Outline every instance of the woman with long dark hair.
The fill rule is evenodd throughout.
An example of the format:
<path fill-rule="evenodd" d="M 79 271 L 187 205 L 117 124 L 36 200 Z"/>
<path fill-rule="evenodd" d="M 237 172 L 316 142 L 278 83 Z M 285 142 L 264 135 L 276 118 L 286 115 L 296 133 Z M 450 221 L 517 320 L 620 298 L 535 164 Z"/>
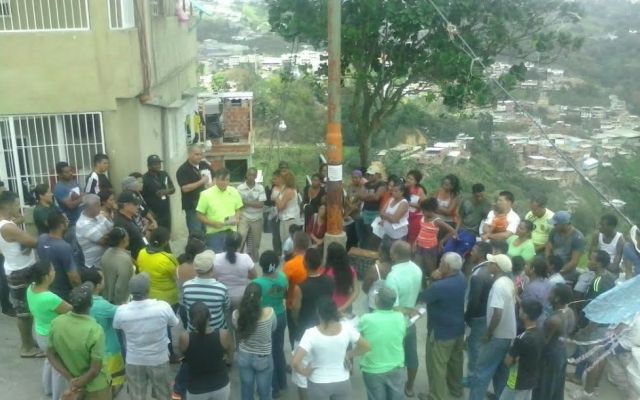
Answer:
<path fill-rule="evenodd" d="M 268 250 L 262 253 L 259 262 L 263 272 L 262 276 L 252 281 L 261 287 L 263 293 L 261 303 L 263 307 L 272 307 L 276 315 L 277 325 L 276 329 L 272 334 L 272 351 L 274 367 L 272 384 L 273 396 L 276 397 L 281 391 L 285 390 L 287 385 L 286 370 L 286 360 L 284 350 L 284 335 L 287 324 L 286 313 L 284 302 L 286 298 L 288 287 L 288 281 L 284 273 L 278 270 L 280 260 L 277 254 L 272 250 Z"/>
<path fill-rule="evenodd" d="M 272 307 L 263 307 L 261 303 L 262 299 L 262 290 L 260 285 L 252 283 L 246 287 L 239 309 L 234 311 L 233 320 L 237 329 L 237 337 L 239 341 L 238 363 L 241 386 L 241 400 L 253 400 L 256 389 L 260 400 L 272 400 L 272 380 L 274 364 L 271 354 L 272 350 L 272 333 L 277 329 L 277 321 L 275 312 Z"/>
<path fill-rule="evenodd" d="M 45 350 L 48 346 L 48 340 L 51 324 L 54 318 L 71 310 L 71 306 L 57 295 L 48 290 L 55 277 L 55 270 L 52 265 L 48 262 L 42 260 L 35 263 L 30 269 L 29 281 L 32 282 L 27 289 L 27 302 L 35 324 L 35 339 L 41 349 Z M 66 385 L 66 381 L 64 377 L 52 367 L 48 360 L 45 357 L 42 374 L 42 382 L 45 395 L 52 396 L 52 399 L 59 399 L 64 391 Z"/>
<path fill-rule="evenodd" d="M 318 299 L 317 311 L 320 323 L 316 326 L 306 330 L 292 359 L 292 368 L 299 374 L 307 378 L 308 382 L 308 400 L 345 399 L 351 398 L 350 367 L 354 356 L 366 353 L 369 349 L 368 343 L 363 339 L 358 331 L 348 322 L 341 322 L 337 307 L 331 298 L 325 297 Z M 354 350 L 349 350 L 350 346 Z M 306 364 L 303 360 L 307 360 Z"/>
<path fill-rule="evenodd" d="M 410 244 L 413 244 L 417 238 L 420 230 L 420 223 L 422 216 L 420 205 L 426 198 L 426 192 L 420 183 L 423 177 L 422 173 L 416 169 L 408 171 L 405 181 L 405 186 L 409 193 L 409 230 L 407 240 Z"/>
<path fill-rule="evenodd" d="M 331 243 L 328 247 L 327 251 L 326 266 L 326 275 L 333 279 L 335 285 L 335 289 L 332 297 L 339 311 L 347 314 L 351 313 L 352 305 L 359 294 L 360 288 L 357 282 L 357 275 L 355 269 L 350 266 L 347 252 L 344 246 L 338 243 Z"/>
<path fill-rule="evenodd" d="M 438 209 L 437 213 L 441 216 L 443 220 L 453 226 L 455 226 L 457 221 L 457 211 L 460 200 L 461 185 L 458 177 L 452 173 L 444 177 L 441 182 L 441 186 L 434 196 L 438 202 Z"/>
<path fill-rule="evenodd" d="M 185 357 L 184 361 L 186 372 L 187 399 L 228 400 L 230 396 L 230 386 L 228 368 L 223 356 L 227 355 L 227 362 L 232 362 L 234 347 L 229 333 L 225 330 L 214 330 L 209 327 L 210 312 L 207 306 L 201 302 L 195 302 L 189 310 L 191 323 L 195 331 L 182 333 L 179 340 L 179 349 Z"/>
<path fill-rule="evenodd" d="M 129 245 L 129 237 L 127 231 L 121 227 L 114 227 L 107 236 L 107 242 L 108 248 L 103 255 L 99 264 L 104 276 L 104 282 L 103 297 L 110 302 L 116 305 L 127 303 L 129 296 L 128 284 L 135 271 L 133 260 L 130 253 L 127 249 Z"/>
<path fill-rule="evenodd" d="M 257 273 L 253 261 L 249 255 L 244 253 L 238 252 L 242 245 L 242 236 L 237 232 L 229 232 L 226 237 L 225 242 L 225 252 L 216 254 L 214 262 L 216 279 L 226 286 L 233 308 L 237 308 L 244 293 L 245 289 L 251 280 L 257 277 Z"/>

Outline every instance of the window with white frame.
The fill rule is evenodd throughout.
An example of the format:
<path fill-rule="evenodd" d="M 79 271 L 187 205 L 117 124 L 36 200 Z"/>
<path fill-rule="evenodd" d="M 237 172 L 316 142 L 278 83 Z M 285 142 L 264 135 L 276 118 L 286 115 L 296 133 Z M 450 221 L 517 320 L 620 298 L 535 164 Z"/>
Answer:
<path fill-rule="evenodd" d="M 5 181 L 5 186 L 19 195 L 22 206 L 33 205 L 34 201 L 31 193 L 36 184 L 47 183 L 53 188 L 57 180 L 55 166 L 58 161 L 66 161 L 74 167 L 78 181 L 82 185 L 92 170 L 92 160 L 95 153 L 105 153 L 102 117 L 101 113 L 82 113 L 78 114 L 61 114 L 0 116 L 0 179 Z"/>
<path fill-rule="evenodd" d="M 0 0 L 0 18 L 5 17 L 10 17 L 11 15 L 11 11 L 10 0 Z"/>
<path fill-rule="evenodd" d="M 107 0 L 109 18 L 110 28 L 113 30 L 129 29 L 135 27 L 135 7 L 134 0 Z"/>
<path fill-rule="evenodd" d="M 0 33 L 17 32 L 67 31 L 90 30 L 88 0 L 0 0 Z"/>

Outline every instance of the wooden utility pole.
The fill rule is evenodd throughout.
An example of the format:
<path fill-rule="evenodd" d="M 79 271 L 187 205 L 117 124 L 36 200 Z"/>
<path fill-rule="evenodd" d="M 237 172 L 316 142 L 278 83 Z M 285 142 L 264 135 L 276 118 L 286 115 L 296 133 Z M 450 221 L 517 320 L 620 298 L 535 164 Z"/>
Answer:
<path fill-rule="evenodd" d="M 343 231 L 343 191 L 342 178 L 343 144 L 341 125 L 340 91 L 341 87 L 341 0 L 328 0 L 328 120 L 326 141 L 327 147 L 328 174 L 327 181 L 327 234 L 333 237 L 331 241 L 347 241 Z"/>

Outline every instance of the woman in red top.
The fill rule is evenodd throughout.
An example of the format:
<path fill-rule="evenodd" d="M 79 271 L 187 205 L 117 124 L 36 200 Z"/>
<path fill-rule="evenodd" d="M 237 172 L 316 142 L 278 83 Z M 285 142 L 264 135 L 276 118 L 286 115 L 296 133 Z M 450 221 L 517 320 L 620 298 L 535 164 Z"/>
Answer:
<path fill-rule="evenodd" d="M 344 246 L 338 243 L 331 243 L 328 247 L 327 251 L 326 266 L 326 275 L 333 279 L 335 287 L 332 297 L 337 307 L 339 312 L 343 313 L 350 314 L 352 310 L 352 304 L 358 296 L 360 289 L 357 283 L 357 277 L 355 269 L 350 266 L 347 252 Z"/>
<path fill-rule="evenodd" d="M 407 174 L 405 185 L 408 190 L 410 198 L 409 201 L 409 227 L 407 241 L 411 244 L 413 244 L 417 238 L 420 230 L 420 222 L 422 218 L 422 213 L 420 209 L 420 203 L 426 199 L 425 189 L 419 184 L 423 176 L 418 170 L 410 170 Z"/>
<path fill-rule="evenodd" d="M 442 179 L 440 188 L 436 194 L 435 197 L 438 203 L 438 208 L 437 212 L 444 221 L 455 227 L 457 220 L 457 211 L 460 201 L 460 195 L 461 190 L 459 178 L 455 175 L 449 174 Z"/>
<path fill-rule="evenodd" d="M 455 233 L 455 229 L 437 216 L 438 202 L 436 198 L 429 198 L 423 202 L 421 206 L 423 217 L 420 227 L 420 231 L 414 246 L 416 262 L 423 270 L 424 277 L 428 277 L 437 267 L 437 260 L 442 247 L 440 243 L 444 243 L 449 237 Z M 438 236 L 441 229 L 447 233 L 439 243 Z"/>

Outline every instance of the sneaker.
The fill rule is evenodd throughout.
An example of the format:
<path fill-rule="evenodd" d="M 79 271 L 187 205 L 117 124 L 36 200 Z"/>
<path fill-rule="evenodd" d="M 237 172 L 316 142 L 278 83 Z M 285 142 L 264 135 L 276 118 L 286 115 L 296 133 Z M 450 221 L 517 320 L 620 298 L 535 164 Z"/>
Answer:
<path fill-rule="evenodd" d="M 182 396 L 176 392 L 174 390 L 171 395 L 171 400 L 182 400 Z"/>
<path fill-rule="evenodd" d="M 591 393 L 586 392 L 585 390 L 581 388 L 575 391 L 571 394 L 571 399 L 576 400 L 584 400 L 597 399 L 599 398 L 596 392 L 595 391 Z"/>

